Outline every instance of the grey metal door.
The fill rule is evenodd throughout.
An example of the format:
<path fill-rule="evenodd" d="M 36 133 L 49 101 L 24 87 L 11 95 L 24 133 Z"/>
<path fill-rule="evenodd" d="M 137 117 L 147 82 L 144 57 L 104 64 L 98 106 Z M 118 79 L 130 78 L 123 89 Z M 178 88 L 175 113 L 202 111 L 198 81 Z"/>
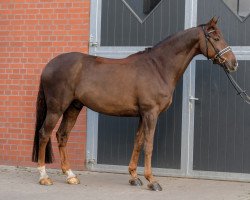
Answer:
<path fill-rule="evenodd" d="M 153 158 L 154 174 L 163 175 L 174 175 L 191 177 L 238 180 L 250 181 L 249 136 L 249 109 L 235 94 L 219 67 L 213 65 L 203 56 L 197 56 L 193 60 L 184 75 L 176 90 L 174 103 L 168 112 L 161 115 L 156 132 L 154 154 Z M 247 0 L 180 0 L 174 1 L 170 0 L 154 1 L 157 5 L 153 5 L 153 12 L 149 15 L 144 13 L 143 0 L 139 3 L 133 4 L 138 0 L 91 0 L 90 53 L 94 55 L 119 58 L 136 52 L 154 44 L 169 35 L 185 28 L 189 28 L 206 22 L 215 15 L 220 16 L 219 25 L 223 32 L 225 38 L 231 46 L 240 64 L 240 69 L 235 75 L 237 79 L 244 88 L 249 89 L 250 39 L 247 34 L 250 30 L 250 18 L 248 18 L 250 11 L 250 6 L 246 6 Z M 131 118 L 119 118 L 103 116 L 88 109 L 87 120 L 87 166 L 92 170 L 116 172 L 126 172 L 133 145 L 133 140 L 137 125 L 137 119 Z M 145 10 L 149 9 L 152 5 L 147 5 Z M 143 170 L 140 166 L 139 173 Z M 142 157 L 139 163 L 142 164 Z M 195 97 L 200 99 L 196 101 Z"/>
<path fill-rule="evenodd" d="M 219 66 L 213 66 L 211 61 L 201 60 L 196 62 L 196 97 L 200 99 L 195 104 L 194 144 L 193 165 L 194 170 L 222 172 L 250 173 L 250 137 L 249 133 L 250 129 L 250 109 L 249 105 L 244 104 L 242 100 L 238 97 L 227 79 L 225 73 L 221 70 Z M 205 22 L 214 15 L 220 16 L 219 27 L 221 28 L 225 38 L 231 46 L 237 46 L 234 48 L 238 58 L 240 67 L 235 75 L 240 85 L 250 91 L 250 65 L 249 56 L 242 52 L 249 52 L 250 40 L 249 34 L 250 28 L 250 18 L 243 18 L 243 16 L 247 17 L 250 12 L 246 14 L 237 7 L 233 7 L 237 1 L 225 0 L 210 0 L 209 2 L 205 0 L 198 0 L 198 24 Z M 241 17 L 236 15 L 241 13 Z"/>
<path fill-rule="evenodd" d="M 101 15 L 100 46 L 110 51 L 110 56 L 112 56 L 112 49 L 119 47 L 121 49 L 125 47 L 129 48 L 133 45 L 133 48 L 143 46 L 152 46 L 166 37 L 174 33 L 184 29 L 185 0 L 163 0 L 158 2 L 141 0 L 135 1 L 123 0 L 102 0 Z M 127 166 L 132 152 L 135 133 L 138 125 L 138 119 L 125 117 L 112 117 L 98 114 L 98 132 L 97 155 L 97 164 L 114 165 L 122 165 Z M 176 90 L 171 108 L 160 116 L 157 126 L 154 144 L 153 161 L 152 163 L 153 167 L 162 168 L 180 169 L 181 159 L 181 143 L 182 111 L 182 79 L 178 85 Z M 145 3 L 150 3 L 155 2 L 155 4 L 146 8 L 140 7 Z M 152 9 L 147 11 L 147 14 L 142 14 L 143 9 Z M 141 156 L 140 165 L 143 161 Z"/>
<path fill-rule="evenodd" d="M 158 4 L 154 5 L 154 7 L 143 16 L 140 12 L 143 12 L 143 6 L 145 2 L 153 2 L 156 0 L 136 0 L 138 1 L 130 0 L 106 0 L 102 2 L 101 21 L 101 36 L 100 40 L 101 46 L 151 46 L 155 44 L 170 35 L 174 33 L 184 29 L 185 0 L 174 0 L 176 1 L 168 0 L 158 0 Z"/>

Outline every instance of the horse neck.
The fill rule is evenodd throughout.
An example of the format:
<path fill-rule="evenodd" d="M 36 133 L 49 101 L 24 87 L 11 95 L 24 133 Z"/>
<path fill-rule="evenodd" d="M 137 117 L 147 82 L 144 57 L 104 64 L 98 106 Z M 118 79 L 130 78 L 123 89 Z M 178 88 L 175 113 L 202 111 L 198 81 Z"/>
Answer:
<path fill-rule="evenodd" d="M 152 57 L 157 64 L 158 62 L 157 66 L 162 76 L 165 80 L 164 81 L 168 83 L 173 83 L 175 86 L 180 77 L 181 77 L 194 56 L 200 53 L 199 46 L 199 34 L 200 32 L 198 28 L 191 28 L 176 34 L 169 39 L 160 43 L 153 48 L 151 59 Z"/>

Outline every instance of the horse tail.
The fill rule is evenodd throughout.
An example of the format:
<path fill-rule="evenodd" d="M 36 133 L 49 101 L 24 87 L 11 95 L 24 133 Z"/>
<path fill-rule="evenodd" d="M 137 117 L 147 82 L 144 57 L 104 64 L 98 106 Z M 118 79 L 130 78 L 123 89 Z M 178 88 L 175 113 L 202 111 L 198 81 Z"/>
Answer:
<path fill-rule="evenodd" d="M 38 162 L 39 148 L 40 130 L 42 127 L 46 117 L 47 112 L 47 108 L 46 103 L 45 96 L 42 84 L 42 81 L 40 81 L 40 84 L 37 98 L 36 107 L 36 118 L 35 133 L 33 146 L 32 159 L 33 162 Z M 54 157 L 52 147 L 51 139 L 50 137 L 46 147 L 45 156 L 45 163 L 52 163 L 54 159 Z"/>

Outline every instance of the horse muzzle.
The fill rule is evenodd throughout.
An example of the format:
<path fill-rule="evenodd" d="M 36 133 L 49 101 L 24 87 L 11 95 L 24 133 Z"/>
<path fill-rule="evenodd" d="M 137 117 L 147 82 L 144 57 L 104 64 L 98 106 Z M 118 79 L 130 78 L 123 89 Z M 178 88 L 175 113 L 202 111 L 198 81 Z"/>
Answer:
<path fill-rule="evenodd" d="M 225 61 L 223 64 L 223 66 L 225 69 L 226 70 L 230 73 L 232 72 L 236 72 L 239 66 L 237 61 L 233 61 L 229 62 L 230 61 Z"/>

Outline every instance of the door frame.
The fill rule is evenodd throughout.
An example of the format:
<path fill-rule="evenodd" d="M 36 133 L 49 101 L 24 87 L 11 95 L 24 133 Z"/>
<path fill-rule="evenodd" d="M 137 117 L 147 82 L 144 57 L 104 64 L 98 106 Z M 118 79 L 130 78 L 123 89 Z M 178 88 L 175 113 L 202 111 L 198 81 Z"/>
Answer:
<path fill-rule="evenodd" d="M 190 93 L 192 89 L 190 80 L 194 63 L 193 61 L 190 68 L 185 72 L 183 79 L 183 103 L 182 114 L 182 119 L 181 160 L 181 165 L 180 169 L 173 169 L 153 168 L 154 174 L 158 175 L 185 176 L 188 170 L 187 164 L 189 161 L 188 157 L 191 152 L 187 151 L 190 149 L 188 144 L 189 138 L 187 133 L 190 129 L 190 123 L 192 116 L 190 114 L 193 107 L 191 106 L 192 102 L 189 101 Z M 101 28 L 100 24 L 101 20 L 101 6 L 102 0 L 91 0 L 90 21 L 90 45 L 89 52 L 91 55 L 95 55 L 107 57 L 118 58 L 125 57 L 140 50 L 144 50 L 146 46 L 134 46 L 104 47 L 100 46 L 100 42 Z M 126 166 L 109 165 L 97 164 L 97 156 L 98 134 L 98 113 L 95 112 L 87 108 L 87 148 L 86 152 L 87 164 L 87 168 L 92 171 L 119 172 L 123 173 L 128 171 L 128 167 Z M 197 23 L 193 19 L 191 10 L 192 11 L 196 9 L 193 6 L 195 0 L 186 0 L 185 11 L 185 22 L 184 29 L 194 26 Z M 143 167 L 138 167 L 138 172 L 143 174 Z"/>
<path fill-rule="evenodd" d="M 195 101 L 193 100 L 195 97 L 195 77 L 196 61 L 207 59 L 203 56 L 199 55 L 194 58 L 185 72 L 183 76 L 183 88 L 182 111 L 181 147 L 181 164 L 180 169 L 173 169 L 153 168 L 154 175 L 167 176 L 201 178 L 212 179 L 227 180 L 250 181 L 250 174 L 233 173 L 223 172 L 201 171 L 193 170 L 193 156 L 194 134 L 194 117 Z M 89 54 L 106 57 L 119 58 L 128 56 L 128 55 L 145 49 L 145 46 L 122 46 L 116 47 L 104 46 L 106 47 L 100 46 L 101 32 L 101 16 L 102 0 L 91 0 L 90 13 L 90 39 Z M 123 173 L 127 173 L 128 169 L 128 166 L 97 164 L 98 129 L 98 113 L 97 113 L 87 108 L 87 135 L 86 158 L 86 167 L 91 171 Z M 184 28 L 186 29 L 192 27 L 197 26 L 197 8 L 198 0 L 185 0 L 185 13 Z M 250 60 L 250 47 L 234 46 L 232 48 L 238 60 Z M 138 173 L 143 175 L 143 167 L 138 167 Z"/>

